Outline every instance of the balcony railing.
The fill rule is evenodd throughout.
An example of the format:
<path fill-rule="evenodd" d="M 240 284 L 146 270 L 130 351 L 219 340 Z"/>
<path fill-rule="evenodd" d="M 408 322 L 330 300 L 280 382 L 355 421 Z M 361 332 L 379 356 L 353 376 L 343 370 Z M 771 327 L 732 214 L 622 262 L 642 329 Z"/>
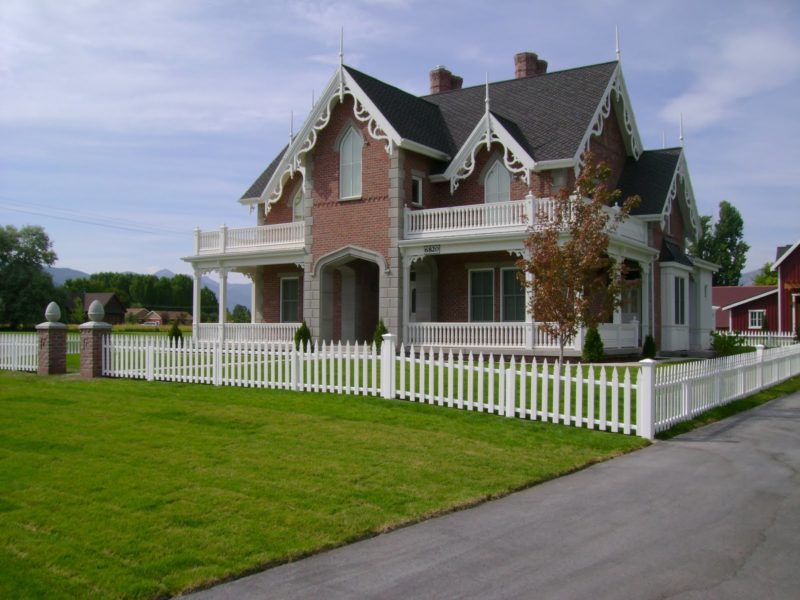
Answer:
<path fill-rule="evenodd" d="M 303 246 L 305 239 L 304 222 L 300 222 L 230 229 L 224 226 L 214 231 L 207 231 L 195 230 L 195 255 L 212 254 L 223 254 L 229 252 L 245 252 L 250 250 L 279 249 Z"/>
<path fill-rule="evenodd" d="M 530 194 L 522 200 L 419 210 L 405 209 L 405 239 L 443 238 L 498 233 L 523 233 L 531 226 L 535 228 L 553 220 L 556 208 L 556 201 L 551 198 L 535 198 Z M 643 223 L 637 219 L 628 219 L 619 226 L 616 234 L 643 243 L 647 242 L 646 229 Z M 610 212 L 614 208 L 606 208 Z"/>
<path fill-rule="evenodd" d="M 215 341 L 223 339 L 227 342 L 269 342 L 273 343 L 293 341 L 296 330 L 300 327 L 301 323 L 226 323 L 222 325 L 218 323 L 203 323 L 194 325 L 194 337 L 200 341 Z"/>

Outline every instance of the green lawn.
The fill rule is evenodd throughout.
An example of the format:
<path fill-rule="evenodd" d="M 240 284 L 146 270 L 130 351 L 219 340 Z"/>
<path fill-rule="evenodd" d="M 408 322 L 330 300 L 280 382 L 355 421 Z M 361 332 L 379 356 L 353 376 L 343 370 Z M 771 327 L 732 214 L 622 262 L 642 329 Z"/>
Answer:
<path fill-rule="evenodd" d="M 639 438 L 397 401 L 358 397 L 124 380 L 82 380 L 74 376 L 41 378 L 35 375 L 1 372 L 0 377 L 0 598 L 116 597 L 159 598 L 271 564 L 286 561 L 536 483 L 647 444 Z"/>

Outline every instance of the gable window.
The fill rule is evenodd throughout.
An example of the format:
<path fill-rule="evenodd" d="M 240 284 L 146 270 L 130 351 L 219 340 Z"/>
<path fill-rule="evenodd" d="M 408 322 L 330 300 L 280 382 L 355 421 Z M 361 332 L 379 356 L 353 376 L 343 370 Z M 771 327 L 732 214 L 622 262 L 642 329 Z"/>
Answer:
<path fill-rule="evenodd" d="M 484 182 L 485 192 L 485 203 L 501 202 L 510 200 L 510 191 L 511 175 L 499 159 L 492 166 L 486 174 Z"/>
<path fill-rule="evenodd" d="M 343 137 L 340 143 L 340 199 L 353 199 L 361 197 L 362 187 L 362 155 L 363 141 L 360 135 L 354 128 L 350 128 Z"/>
<path fill-rule="evenodd" d="M 295 195 L 293 199 L 292 212 L 292 218 L 293 222 L 303 221 L 303 199 L 302 186 Z"/>
<path fill-rule="evenodd" d="M 422 178 L 416 176 L 412 176 L 411 181 L 411 203 L 413 206 L 417 206 L 421 207 L 423 205 L 422 184 Z"/>
<path fill-rule="evenodd" d="M 494 269 L 481 269 L 479 270 L 469 270 L 469 277 L 470 322 L 490 322 L 494 320 Z"/>
<path fill-rule="evenodd" d="M 567 186 L 567 169 L 558 169 L 552 171 L 551 196 L 556 196 L 563 188 Z"/>
<path fill-rule="evenodd" d="M 280 321 L 283 323 L 294 323 L 299 321 L 299 277 L 283 277 L 280 281 Z"/>
<path fill-rule="evenodd" d="M 686 325 L 685 310 L 686 299 L 685 301 L 686 280 L 682 277 L 675 277 L 674 284 L 674 325 Z"/>
<path fill-rule="evenodd" d="M 757 310 L 748 310 L 749 320 L 749 329 L 762 329 L 764 325 L 765 315 L 765 309 L 759 309 Z"/>
<path fill-rule="evenodd" d="M 525 321 L 525 293 L 522 285 L 518 278 L 519 270 L 512 268 L 506 268 L 501 270 L 502 278 L 502 321 Z"/>

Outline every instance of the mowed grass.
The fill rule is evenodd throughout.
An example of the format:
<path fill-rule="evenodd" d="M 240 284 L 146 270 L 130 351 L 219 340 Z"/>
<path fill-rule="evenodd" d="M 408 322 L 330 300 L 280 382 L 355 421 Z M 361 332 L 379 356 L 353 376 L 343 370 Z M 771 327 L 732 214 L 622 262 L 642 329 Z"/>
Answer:
<path fill-rule="evenodd" d="M 0 372 L 0 598 L 120 597 L 135 598 L 164 597 L 280 562 L 290 560 L 540 482 L 645 445 L 639 438 L 404 402 L 359 397 L 125 380 L 83 380 L 75 376 L 50 377 Z"/>

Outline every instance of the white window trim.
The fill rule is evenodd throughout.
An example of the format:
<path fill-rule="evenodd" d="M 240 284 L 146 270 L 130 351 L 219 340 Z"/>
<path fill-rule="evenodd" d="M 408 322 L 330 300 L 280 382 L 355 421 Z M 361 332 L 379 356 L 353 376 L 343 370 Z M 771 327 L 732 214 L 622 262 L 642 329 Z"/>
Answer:
<path fill-rule="evenodd" d="M 415 207 L 422 207 L 424 202 L 423 189 L 423 178 L 418 176 L 412 175 L 411 179 L 412 181 L 412 186 L 411 188 L 412 192 L 411 205 Z M 414 180 L 418 182 L 419 196 L 419 201 L 417 202 L 414 201 L 413 192 L 413 184 Z"/>
<path fill-rule="evenodd" d="M 483 178 L 484 192 L 484 204 L 487 204 L 506 201 L 510 201 L 511 197 L 511 190 L 512 178 L 511 174 L 500 159 L 495 159 L 494 163 L 489 166 Z M 508 198 L 489 201 L 489 187 L 488 182 L 490 177 L 495 170 L 496 169 L 501 169 L 508 177 L 509 188 Z"/>
<path fill-rule="evenodd" d="M 512 271 L 517 273 L 521 270 L 515 267 L 504 267 L 500 269 L 501 273 L 500 298 L 500 322 L 517 323 L 525 321 L 525 311 L 527 310 L 527 306 L 525 306 L 525 288 L 522 286 L 523 294 L 523 319 L 516 321 L 504 321 L 505 281 L 503 272 L 508 271 Z"/>
<path fill-rule="evenodd" d="M 297 281 L 298 299 L 297 301 L 298 305 L 298 314 L 297 316 L 299 320 L 300 298 L 300 291 L 299 276 L 285 276 L 280 278 L 279 305 L 280 307 L 280 323 L 293 322 L 296 321 L 286 321 L 284 317 L 284 282 L 289 280 L 293 280 Z"/>
<path fill-rule="evenodd" d="M 360 132 L 356 127 L 349 125 L 343 132 L 337 146 L 339 154 L 339 201 L 345 201 L 360 200 L 363 196 L 363 156 L 364 140 Z M 358 194 L 347 196 L 342 196 L 342 185 L 343 181 L 342 176 L 342 162 L 343 154 L 342 147 L 347 139 L 351 135 L 355 135 L 360 142 L 361 146 L 360 179 L 360 190 Z"/>
<path fill-rule="evenodd" d="M 757 329 L 759 330 L 763 328 L 763 324 L 766 314 L 766 309 L 752 309 L 748 311 L 748 329 Z M 761 314 L 760 322 L 757 326 L 753 324 L 753 315 Z"/>
<path fill-rule="evenodd" d="M 468 269 L 468 322 L 484 323 L 495 322 L 494 318 L 495 288 L 495 268 L 479 268 L 475 269 Z M 492 282 L 491 286 L 492 294 L 492 317 L 491 321 L 472 321 L 472 294 L 471 290 L 472 286 L 472 272 L 490 272 L 492 275 Z"/>

